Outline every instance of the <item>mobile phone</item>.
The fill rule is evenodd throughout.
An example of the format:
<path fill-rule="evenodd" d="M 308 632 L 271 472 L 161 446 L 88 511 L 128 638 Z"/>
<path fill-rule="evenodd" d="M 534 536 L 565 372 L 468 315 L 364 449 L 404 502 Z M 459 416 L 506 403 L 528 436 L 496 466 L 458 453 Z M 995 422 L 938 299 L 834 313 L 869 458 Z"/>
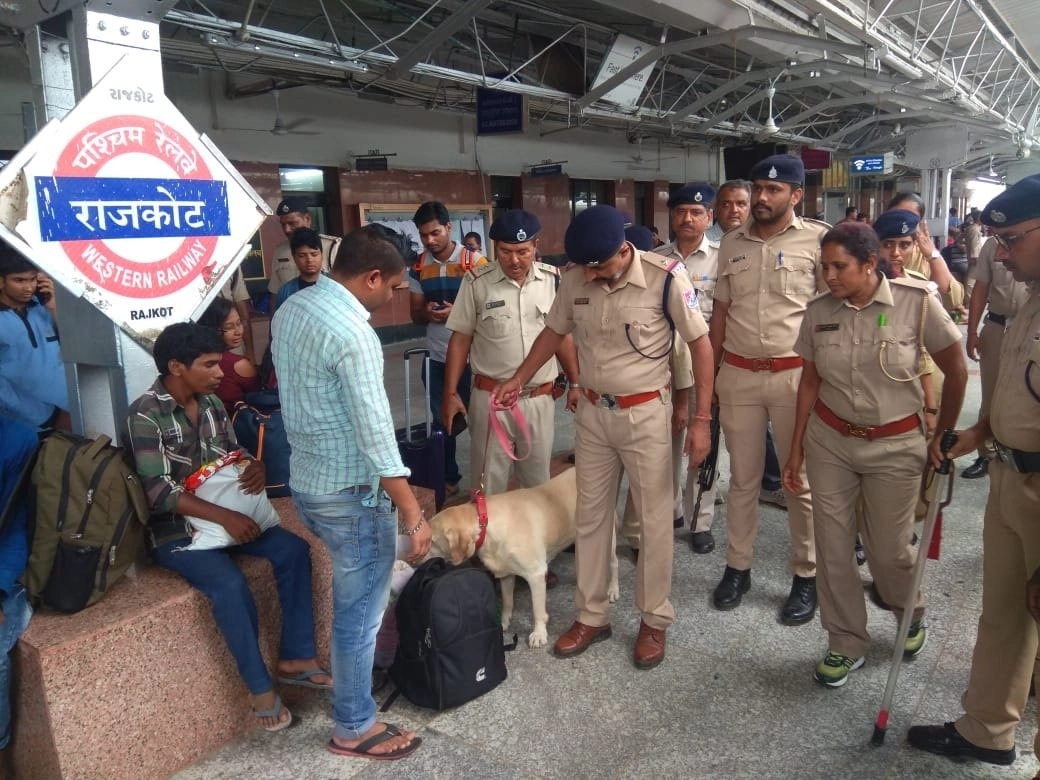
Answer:
<path fill-rule="evenodd" d="M 457 412 L 451 421 L 450 436 L 455 437 L 459 435 L 466 430 L 468 426 L 465 415 L 461 412 Z"/>
<path fill-rule="evenodd" d="M 432 309 L 435 311 L 438 311 L 443 309 L 447 306 L 444 302 L 433 303 Z"/>
<path fill-rule="evenodd" d="M 51 292 L 41 291 L 38 286 L 35 293 L 36 297 L 40 304 L 45 305 L 49 302 L 52 296 Z"/>

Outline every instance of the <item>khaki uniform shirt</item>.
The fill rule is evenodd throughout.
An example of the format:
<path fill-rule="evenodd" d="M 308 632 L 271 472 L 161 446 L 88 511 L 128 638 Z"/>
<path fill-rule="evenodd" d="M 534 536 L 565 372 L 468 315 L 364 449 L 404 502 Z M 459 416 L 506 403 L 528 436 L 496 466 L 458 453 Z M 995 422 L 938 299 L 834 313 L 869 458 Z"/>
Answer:
<path fill-rule="evenodd" d="M 234 273 L 222 287 L 218 295 L 232 302 L 247 301 L 251 299 L 242 273 L 239 271 Z"/>
<path fill-rule="evenodd" d="M 473 269 L 466 273 L 446 324 L 449 330 L 472 336 L 469 358 L 473 373 L 502 381 L 512 376 L 528 354 L 535 340 L 545 327 L 545 320 L 555 299 L 559 276 L 556 267 L 540 262 L 533 263 L 526 280 L 522 286 L 507 276 L 496 261 Z M 553 381 L 558 373 L 557 360 L 549 359 L 531 378 L 529 387 Z"/>
<path fill-rule="evenodd" d="M 272 295 L 276 295 L 280 288 L 287 282 L 299 275 L 299 271 L 292 257 L 289 241 L 277 246 L 273 255 L 271 272 L 268 286 L 268 290 Z M 332 262 L 341 239 L 327 235 L 321 234 L 323 260 L 322 271 L 327 274 L 331 271 Z"/>
<path fill-rule="evenodd" d="M 675 242 L 668 243 L 654 250 L 655 254 L 682 261 L 693 286 L 697 290 L 701 313 L 705 320 L 710 322 L 714 293 L 718 276 L 718 243 L 710 241 L 706 234 L 698 247 L 685 257 L 680 253 Z"/>
<path fill-rule="evenodd" d="M 1029 452 L 1040 452 L 1040 381 L 1040 283 L 1028 284 L 1029 296 L 1004 334 L 1001 347 L 999 372 L 990 408 L 990 423 L 995 438 L 1005 446 Z"/>
<path fill-rule="evenodd" d="M 802 316 L 809 301 L 826 287 L 819 279 L 820 239 L 829 227 L 824 223 L 795 216 L 783 231 L 765 241 L 751 234 L 752 219 L 726 234 L 721 241 L 718 258 L 719 276 L 714 298 L 729 305 L 723 348 L 729 353 L 750 358 L 784 357 L 793 356 Z"/>
<path fill-rule="evenodd" d="M 977 260 L 980 255 L 984 239 L 980 226 L 973 223 L 964 230 L 965 246 L 966 252 L 970 260 Z"/>
<path fill-rule="evenodd" d="M 869 426 L 881 425 L 922 412 L 923 392 L 918 378 L 920 358 L 924 349 L 936 353 L 960 341 L 961 334 L 936 294 L 928 288 L 929 283 L 906 279 L 889 280 L 882 278 L 873 299 L 859 310 L 846 301 L 827 294 L 813 300 L 805 312 L 795 349 L 805 360 L 813 362 L 821 379 L 819 399 L 837 415 L 848 422 Z"/>
<path fill-rule="evenodd" d="M 559 291 L 545 324 L 559 335 L 574 332 L 583 386 L 595 392 L 624 395 L 662 389 L 671 382 L 669 363 L 672 353 L 673 335 L 662 308 L 665 279 L 670 272 L 673 278 L 669 291 L 668 310 L 675 324 L 678 337 L 687 343 L 707 334 L 707 326 L 699 311 L 696 293 L 685 274 L 679 270 L 667 271 L 670 260 L 636 250 L 633 261 L 612 288 L 603 279 L 586 283 L 582 265 L 564 271 Z"/>
<path fill-rule="evenodd" d="M 1003 264 L 995 259 L 997 243 L 992 237 L 987 239 L 980 253 L 978 262 L 969 273 L 969 278 L 989 284 L 988 297 L 989 312 L 1007 317 L 1013 317 L 1028 298 L 1028 286 L 1023 282 L 1016 282 L 1011 274 Z"/>

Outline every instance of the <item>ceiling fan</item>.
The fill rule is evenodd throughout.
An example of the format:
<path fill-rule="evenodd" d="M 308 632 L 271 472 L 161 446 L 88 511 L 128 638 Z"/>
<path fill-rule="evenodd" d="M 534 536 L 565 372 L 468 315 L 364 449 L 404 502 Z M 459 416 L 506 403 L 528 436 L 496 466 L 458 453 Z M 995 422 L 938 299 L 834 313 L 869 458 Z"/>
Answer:
<path fill-rule="evenodd" d="M 767 119 L 763 124 L 757 137 L 764 138 L 772 136 L 779 132 L 779 128 L 774 117 L 774 106 L 773 101 L 776 91 L 774 84 L 772 82 L 767 90 L 768 104 L 768 114 Z"/>
<path fill-rule="evenodd" d="M 225 128 L 231 130 L 237 130 L 249 132 L 265 132 L 276 136 L 297 135 L 320 135 L 320 132 L 298 129 L 312 120 L 303 118 L 290 123 L 285 123 L 280 110 L 280 94 L 278 89 L 271 90 L 274 97 L 275 107 L 275 116 L 273 126 L 267 129 L 253 128 Z"/>

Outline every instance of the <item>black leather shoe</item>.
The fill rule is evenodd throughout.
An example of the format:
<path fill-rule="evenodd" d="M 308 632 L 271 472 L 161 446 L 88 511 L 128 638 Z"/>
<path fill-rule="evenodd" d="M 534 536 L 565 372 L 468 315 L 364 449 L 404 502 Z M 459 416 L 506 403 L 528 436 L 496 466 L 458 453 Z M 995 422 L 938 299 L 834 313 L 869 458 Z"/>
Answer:
<path fill-rule="evenodd" d="M 980 457 L 962 471 L 961 476 L 966 479 L 977 479 L 986 476 L 988 472 L 988 459 Z"/>
<path fill-rule="evenodd" d="M 707 554 L 711 552 L 715 549 L 715 541 L 710 530 L 706 531 L 694 532 L 691 538 L 691 546 L 694 553 L 701 554 Z"/>
<path fill-rule="evenodd" d="M 685 523 L 684 516 L 681 515 L 673 519 L 673 529 L 680 529 L 684 527 Z"/>
<path fill-rule="evenodd" d="M 989 763 L 1006 766 L 1012 764 L 1016 758 L 1015 748 L 1004 750 L 981 748 L 963 738 L 956 730 L 952 722 L 947 722 L 943 725 L 916 726 L 909 728 L 907 740 L 912 747 L 953 759 L 970 758 Z"/>
<path fill-rule="evenodd" d="M 743 595 L 750 589 L 751 583 L 750 570 L 738 570 L 726 565 L 723 576 L 713 594 L 713 603 L 716 609 L 726 611 L 734 609 L 740 605 Z"/>
<path fill-rule="evenodd" d="M 794 626 L 805 624 L 813 619 L 817 605 L 816 577 L 800 577 L 795 574 L 789 596 L 780 613 L 780 622 L 785 625 Z"/>
<path fill-rule="evenodd" d="M 866 554 L 859 536 L 857 536 L 855 544 L 855 555 L 857 566 L 863 566 L 866 562 Z"/>

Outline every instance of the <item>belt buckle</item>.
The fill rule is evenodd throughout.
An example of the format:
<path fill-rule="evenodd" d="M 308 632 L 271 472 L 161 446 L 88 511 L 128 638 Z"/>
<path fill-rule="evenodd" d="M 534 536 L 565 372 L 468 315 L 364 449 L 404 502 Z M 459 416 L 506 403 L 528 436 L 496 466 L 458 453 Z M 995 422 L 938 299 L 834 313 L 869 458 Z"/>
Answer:
<path fill-rule="evenodd" d="M 850 423 L 846 423 L 847 433 L 848 436 L 864 439 L 870 439 L 870 428 L 866 426 L 855 425 Z"/>
<path fill-rule="evenodd" d="M 756 372 L 763 371 L 773 371 L 773 358 L 757 358 L 752 360 L 753 364 L 752 370 Z"/>
<path fill-rule="evenodd" d="M 616 395 L 604 393 L 599 395 L 598 403 L 602 406 L 608 409 L 614 409 L 617 405 Z"/>

